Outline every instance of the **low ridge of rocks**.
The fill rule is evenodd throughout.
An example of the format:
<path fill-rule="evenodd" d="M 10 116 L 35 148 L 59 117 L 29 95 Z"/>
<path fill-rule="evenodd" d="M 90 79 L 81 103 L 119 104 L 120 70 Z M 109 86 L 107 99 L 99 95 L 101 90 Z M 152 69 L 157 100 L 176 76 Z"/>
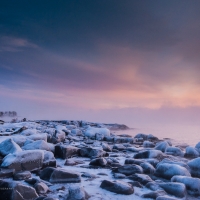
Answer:
<path fill-rule="evenodd" d="M 191 199 L 200 198 L 200 142 L 194 147 L 190 146 L 182 147 L 173 146 L 170 140 L 161 140 L 151 134 L 139 133 L 133 137 L 125 133 L 128 128 L 126 125 L 93 123 L 84 121 L 53 121 L 43 120 L 41 121 L 31 121 L 15 123 L 0 123 L 0 199 L 13 200 L 84 200 L 111 199 L 112 195 L 114 199 L 154 199 L 158 200 L 183 199 Z M 118 135 L 113 132 L 117 130 L 124 130 L 124 134 Z"/>

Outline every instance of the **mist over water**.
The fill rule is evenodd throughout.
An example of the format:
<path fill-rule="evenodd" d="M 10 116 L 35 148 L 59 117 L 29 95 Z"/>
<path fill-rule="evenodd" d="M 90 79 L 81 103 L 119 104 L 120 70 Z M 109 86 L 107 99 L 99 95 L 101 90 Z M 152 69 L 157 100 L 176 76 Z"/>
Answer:
<path fill-rule="evenodd" d="M 134 136 L 138 133 L 152 134 L 160 139 L 166 138 L 170 138 L 170 141 L 171 139 L 173 145 L 177 145 L 186 144 L 193 146 L 194 146 L 199 142 L 200 142 L 200 126 L 196 125 L 197 126 L 184 124 L 182 125 L 164 125 L 158 124 L 156 125 L 149 126 L 137 127 L 129 130 L 121 131 L 115 131 L 116 134 L 128 134 L 132 136 Z"/>

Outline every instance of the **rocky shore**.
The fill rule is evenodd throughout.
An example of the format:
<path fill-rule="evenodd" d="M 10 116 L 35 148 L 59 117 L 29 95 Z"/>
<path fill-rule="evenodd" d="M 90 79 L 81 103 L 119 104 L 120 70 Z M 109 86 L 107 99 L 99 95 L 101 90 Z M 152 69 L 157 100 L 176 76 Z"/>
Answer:
<path fill-rule="evenodd" d="M 173 146 L 170 139 L 160 139 L 151 134 L 147 134 L 139 133 L 134 136 L 126 135 L 127 126 L 118 124 L 108 124 L 94 123 L 83 121 L 52 121 L 42 120 L 40 121 L 27 121 L 15 123 L 0 123 L 0 199 L 5 200 L 104 200 L 114 199 L 135 200 L 145 199 L 168 200 L 175 200 L 179 199 L 190 200 L 200 199 L 200 141 L 195 147 L 189 146 Z M 124 130 L 124 134 L 118 135 L 114 132 L 117 130 Z"/>

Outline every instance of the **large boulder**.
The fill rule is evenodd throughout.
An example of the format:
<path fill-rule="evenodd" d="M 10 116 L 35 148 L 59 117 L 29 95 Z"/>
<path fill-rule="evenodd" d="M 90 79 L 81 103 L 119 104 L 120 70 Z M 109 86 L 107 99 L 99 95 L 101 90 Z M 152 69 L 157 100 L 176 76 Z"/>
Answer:
<path fill-rule="evenodd" d="M 185 197 L 187 193 L 185 185 L 182 183 L 160 183 L 159 186 L 164 189 L 167 193 L 175 196 L 181 198 Z"/>
<path fill-rule="evenodd" d="M 144 162 L 139 165 L 142 167 L 145 174 L 152 174 L 156 171 L 155 170 L 154 166 L 147 162 Z"/>
<path fill-rule="evenodd" d="M 14 142 L 13 139 L 9 138 L 10 139 L 7 139 L 0 143 L 0 155 L 5 156 L 9 154 L 17 153 L 22 151 L 22 150 L 19 145 Z"/>
<path fill-rule="evenodd" d="M 133 189 L 132 185 L 129 184 L 125 182 L 119 181 L 111 181 L 105 180 L 101 183 L 100 187 L 111 192 L 113 192 L 118 194 L 122 194 L 129 195 L 134 193 L 134 189 Z"/>
<path fill-rule="evenodd" d="M 56 168 L 48 167 L 44 169 L 43 169 L 40 174 L 40 178 L 50 182 L 51 183 L 77 183 L 81 182 L 81 177 L 79 173 L 72 172 L 62 168 Z"/>
<path fill-rule="evenodd" d="M 166 163 L 171 164 L 175 164 L 185 168 L 189 171 L 190 171 L 190 166 L 189 168 L 188 164 L 185 163 L 185 162 L 177 160 L 173 160 L 168 158 L 163 159 L 161 162 L 160 161 L 157 165 L 158 168 L 158 165 Z"/>
<path fill-rule="evenodd" d="M 45 133 L 41 133 L 39 134 L 35 134 L 28 136 L 27 137 L 27 138 L 35 141 L 40 140 L 45 140 L 43 141 L 47 142 L 47 134 Z"/>
<path fill-rule="evenodd" d="M 38 196 L 38 195 L 35 190 L 35 189 L 29 186 L 25 185 L 22 184 L 17 182 L 4 180 L 0 180 L 0 198 L 3 200 L 32 200 L 37 198 Z"/>
<path fill-rule="evenodd" d="M 155 175 L 166 179 L 170 179 L 175 175 L 191 176 L 188 170 L 187 169 L 176 164 L 172 164 L 164 163 L 163 164 L 159 164 L 156 168 Z"/>
<path fill-rule="evenodd" d="M 40 150 L 26 150 L 28 151 L 24 151 L 12 154 L 7 155 L 3 160 L 3 163 L 0 165 L 5 168 L 14 169 L 17 171 L 27 170 L 30 171 L 36 170 L 42 168 L 44 156 L 44 151 Z"/>
<path fill-rule="evenodd" d="M 186 187 L 188 193 L 191 195 L 199 196 L 200 194 L 200 180 L 199 178 L 195 178 L 184 176 L 180 176 L 176 175 L 178 176 L 173 176 L 171 180 L 173 182 L 183 183 Z"/>
<path fill-rule="evenodd" d="M 28 136 L 33 135 L 38 133 L 39 132 L 35 129 L 25 129 L 27 130 L 23 130 L 20 134 L 26 136 Z"/>
<path fill-rule="evenodd" d="M 200 142 L 198 142 L 195 147 L 198 151 L 200 154 Z"/>
<path fill-rule="evenodd" d="M 86 129 L 84 133 L 84 135 L 90 138 L 92 137 L 95 138 L 96 134 L 97 133 L 103 135 L 105 137 L 109 137 L 110 135 L 110 130 L 106 128 L 100 128 L 90 127 Z"/>
<path fill-rule="evenodd" d="M 182 150 L 180 148 L 176 147 L 167 147 L 165 151 L 166 154 L 176 156 L 183 156 L 184 154 Z"/>
<path fill-rule="evenodd" d="M 198 158 L 196 158 L 188 162 L 188 166 L 191 168 L 191 172 L 192 176 L 194 176 L 200 178 L 200 157 Z"/>
<path fill-rule="evenodd" d="M 159 151 L 165 152 L 166 148 L 170 147 L 169 146 L 168 142 L 166 141 L 161 142 L 157 143 L 155 149 L 157 150 L 161 150 Z"/>
<path fill-rule="evenodd" d="M 65 159 L 72 157 L 75 155 L 78 155 L 79 151 L 79 148 L 73 146 L 67 145 L 56 145 L 55 148 L 55 156 L 60 158 Z"/>
<path fill-rule="evenodd" d="M 43 150 L 50 151 L 50 147 L 49 147 L 48 143 L 43 140 L 38 140 L 31 143 L 27 144 L 21 148 L 24 150 L 34 150 L 38 149 Z"/>
<path fill-rule="evenodd" d="M 184 156 L 186 157 L 193 158 L 199 157 L 200 154 L 199 153 L 198 149 L 197 149 L 193 147 L 189 146 L 187 147 L 186 147 Z"/>
<path fill-rule="evenodd" d="M 44 151 L 44 156 L 42 168 L 49 167 L 56 167 L 57 165 L 56 160 L 53 153 L 49 151 Z"/>

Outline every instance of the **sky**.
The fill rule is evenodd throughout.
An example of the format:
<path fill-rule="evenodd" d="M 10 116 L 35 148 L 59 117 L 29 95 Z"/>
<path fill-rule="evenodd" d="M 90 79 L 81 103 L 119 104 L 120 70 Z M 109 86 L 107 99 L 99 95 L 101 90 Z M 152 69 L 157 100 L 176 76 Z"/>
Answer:
<path fill-rule="evenodd" d="M 151 123 L 184 123 L 199 124 L 200 114 L 200 8 L 199 0 L 116 0 L 103 0 L 99 1 L 89 0 L 62 0 L 58 1 L 50 0 L 36 0 L 32 1 L 20 0 L 2 0 L 0 4 L 0 111 L 10 111 L 15 110 L 21 116 L 31 119 L 80 119 L 92 121 L 125 123 L 133 127 L 139 124 Z"/>

